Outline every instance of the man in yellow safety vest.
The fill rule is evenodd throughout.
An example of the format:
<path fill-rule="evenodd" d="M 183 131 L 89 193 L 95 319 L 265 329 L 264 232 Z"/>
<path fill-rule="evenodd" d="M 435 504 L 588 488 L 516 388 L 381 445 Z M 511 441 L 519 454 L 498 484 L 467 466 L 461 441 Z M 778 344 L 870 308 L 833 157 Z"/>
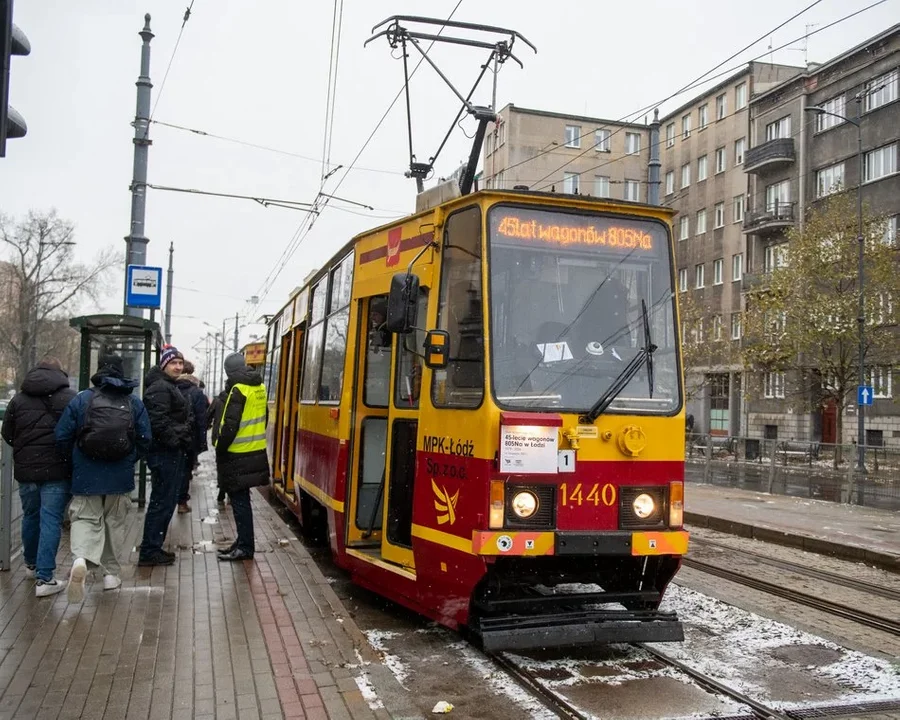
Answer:
<path fill-rule="evenodd" d="M 252 559 L 255 551 L 253 519 L 250 494 L 250 488 L 269 484 L 269 471 L 266 446 L 267 404 L 266 390 L 259 372 L 248 367 L 242 355 L 234 352 L 225 359 L 224 368 L 227 376 L 226 397 L 215 444 L 219 488 L 229 494 L 238 535 L 231 547 L 219 551 L 219 560 L 232 561 Z"/>

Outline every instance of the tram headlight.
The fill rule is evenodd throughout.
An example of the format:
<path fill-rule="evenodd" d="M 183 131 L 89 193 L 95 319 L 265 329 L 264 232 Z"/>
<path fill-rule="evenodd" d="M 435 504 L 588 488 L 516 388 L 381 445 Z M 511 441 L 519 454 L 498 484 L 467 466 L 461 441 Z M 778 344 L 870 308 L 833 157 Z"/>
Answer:
<path fill-rule="evenodd" d="M 654 514 L 656 507 L 655 501 L 652 496 L 646 493 L 643 493 L 634 498 L 632 505 L 633 509 L 636 516 L 641 519 L 646 519 Z"/>
<path fill-rule="evenodd" d="M 527 491 L 520 491 L 514 495 L 511 504 L 511 508 L 518 518 L 525 519 L 532 517 L 537 512 L 539 505 L 539 501 L 537 497 L 533 492 Z"/>

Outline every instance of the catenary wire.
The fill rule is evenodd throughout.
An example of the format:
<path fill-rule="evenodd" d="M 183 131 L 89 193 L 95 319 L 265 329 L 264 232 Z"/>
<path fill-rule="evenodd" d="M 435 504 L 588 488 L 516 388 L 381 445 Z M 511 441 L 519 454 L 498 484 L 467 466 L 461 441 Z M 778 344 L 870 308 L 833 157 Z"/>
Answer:
<path fill-rule="evenodd" d="M 187 23 L 191 16 L 195 0 L 191 0 L 190 4 L 186 9 L 183 17 L 183 21 L 172 52 L 158 92 L 152 108 L 145 132 L 145 140 L 149 131 L 149 127 L 153 120 L 157 108 L 164 91 L 168 77 L 170 72 L 176 55 Z"/>

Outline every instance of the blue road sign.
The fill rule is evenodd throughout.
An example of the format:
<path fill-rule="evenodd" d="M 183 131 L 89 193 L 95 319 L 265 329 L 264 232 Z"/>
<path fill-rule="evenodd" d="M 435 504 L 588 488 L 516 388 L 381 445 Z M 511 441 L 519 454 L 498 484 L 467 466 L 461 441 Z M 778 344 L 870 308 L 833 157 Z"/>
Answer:
<path fill-rule="evenodd" d="M 145 266 L 129 265 L 127 269 L 127 282 L 126 305 L 131 307 L 150 308 L 158 309 L 161 305 L 162 287 L 162 268 Z"/>
<path fill-rule="evenodd" d="M 858 405 L 863 406 L 869 406 L 873 404 L 874 393 L 872 386 L 858 386 Z"/>

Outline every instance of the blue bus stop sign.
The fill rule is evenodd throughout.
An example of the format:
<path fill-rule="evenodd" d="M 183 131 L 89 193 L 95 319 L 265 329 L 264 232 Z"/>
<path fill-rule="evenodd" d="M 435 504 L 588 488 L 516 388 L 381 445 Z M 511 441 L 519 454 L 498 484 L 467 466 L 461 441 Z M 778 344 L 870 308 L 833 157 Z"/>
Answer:
<path fill-rule="evenodd" d="M 129 265 L 127 269 L 127 282 L 126 305 L 130 307 L 159 309 L 161 305 L 162 287 L 162 268 L 145 266 Z"/>
<path fill-rule="evenodd" d="M 858 386 L 858 406 L 869 406 L 873 404 L 874 393 L 872 386 Z"/>

